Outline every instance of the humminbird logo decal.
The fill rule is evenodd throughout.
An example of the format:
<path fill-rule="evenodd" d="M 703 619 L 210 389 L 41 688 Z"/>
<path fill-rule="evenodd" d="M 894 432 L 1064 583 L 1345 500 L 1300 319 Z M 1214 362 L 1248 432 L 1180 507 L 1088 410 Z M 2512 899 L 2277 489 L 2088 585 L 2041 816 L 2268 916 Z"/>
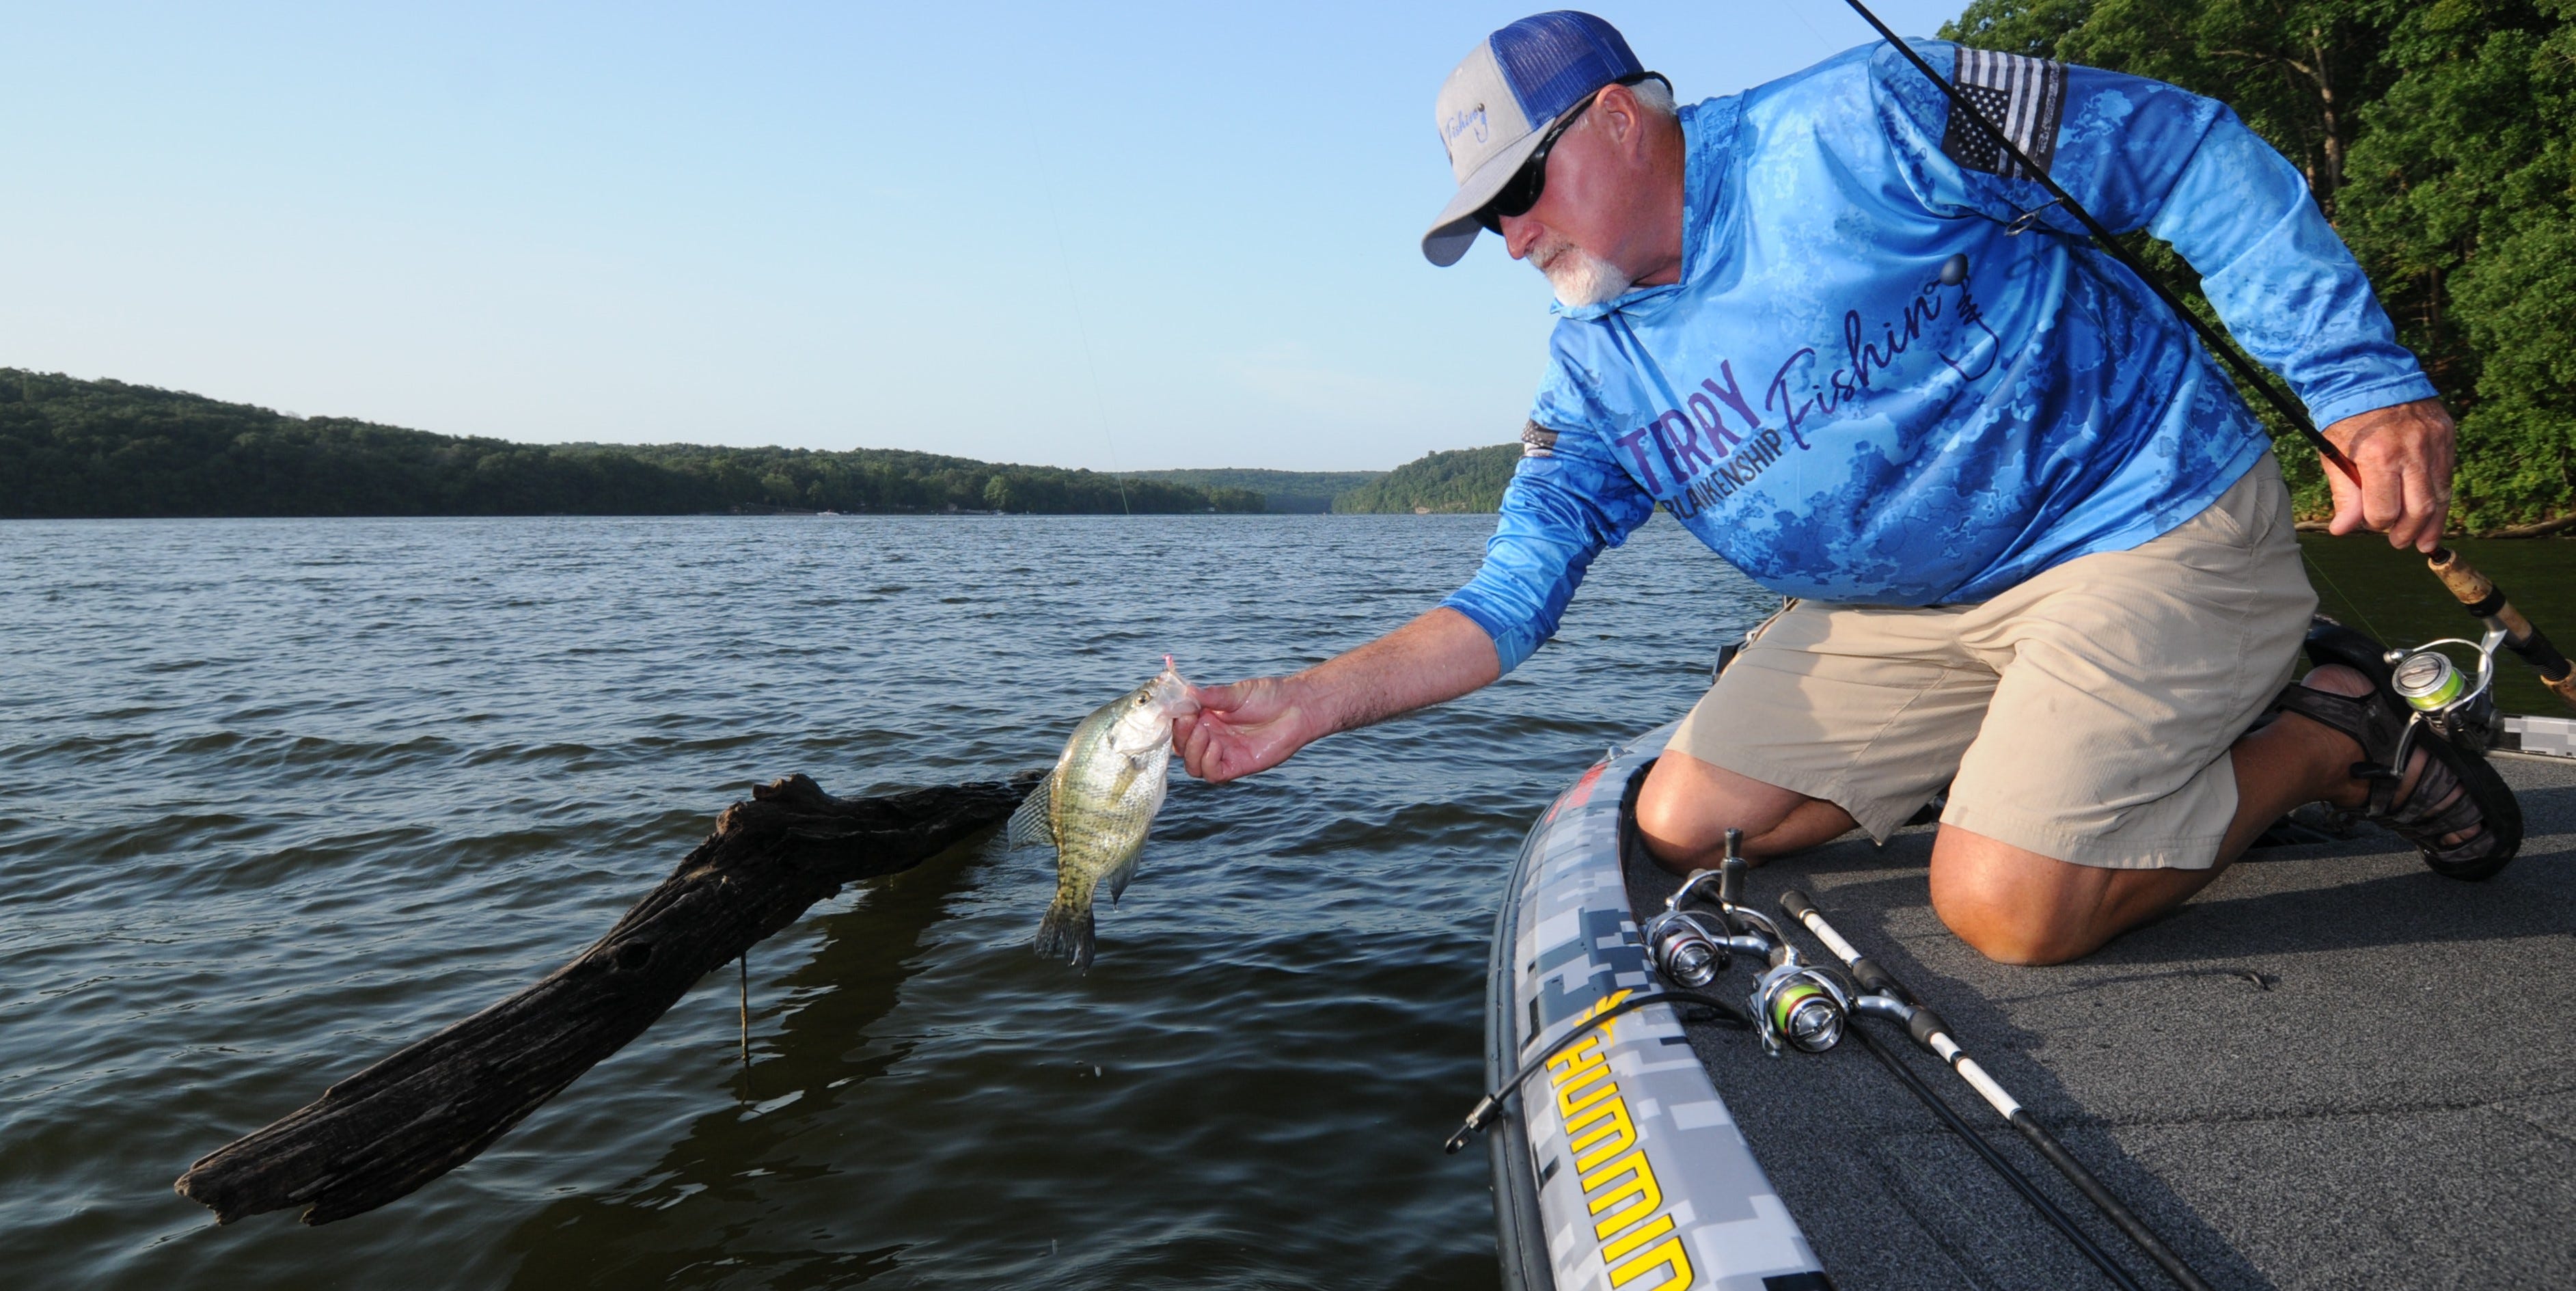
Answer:
<path fill-rule="evenodd" d="M 1612 1288 L 1623 1288 L 1657 1270 L 1667 1274 L 1650 1287 L 1681 1289 L 1692 1284 L 1695 1276 L 1673 1214 L 1665 1208 L 1663 1191 L 1636 1130 L 1633 1114 L 1611 1073 L 1604 1045 L 1613 1024 L 1607 1023 L 1549 1061 L 1550 1084 L 1580 1188 L 1593 1221 L 1594 1236 Z M 1601 999 L 1576 1022 L 1579 1027 L 1632 994 L 1622 988 Z"/>
<path fill-rule="evenodd" d="M 1961 47 L 1953 83 L 1987 121 L 1999 127 L 2043 173 L 2050 169 L 2065 97 L 2066 65 L 2025 56 Z M 2009 178 L 2031 178 L 1986 133 L 1954 108 L 1942 141 L 1942 151 L 1965 167 Z"/>

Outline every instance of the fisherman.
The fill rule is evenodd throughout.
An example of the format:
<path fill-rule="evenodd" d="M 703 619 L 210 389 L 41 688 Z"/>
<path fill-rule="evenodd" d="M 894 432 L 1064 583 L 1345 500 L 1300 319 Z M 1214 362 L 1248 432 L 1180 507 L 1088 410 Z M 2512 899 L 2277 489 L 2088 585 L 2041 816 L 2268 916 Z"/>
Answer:
<path fill-rule="evenodd" d="M 1498 29 L 1450 73 L 1435 113 L 1459 188 L 1421 243 L 1434 265 L 1454 264 L 1484 230 L 1545 275 L 1559 300 L 1551 350 L 1482 569 L 1468 585 L 1401 629 L 1300 673 L 1202 689 L 1177 734 L 1190 772 L 1220 782 L 1275 766 L 1312 740 L 1461 695 L 1498 679 L 1548 638 L 1591 560 L 1663 508 L 1741 572 L 1793 600 L 1760 629 L 1681 724 L 1641 790 L 1636 817 L 1650 853 L 1675 871 L 1712 865 L 1730 826 L 1759 861 L 1861 829 L 1880 841 L 1948 786 L 1930 862 L 1931 904 L 1956 935 L 2001 962 L 2064 962 L 2187 900 L 2287 810 L 2319 799 L 2367 812 L 2415 842 L 2438 871 L 2489 874 L 2520 842 L 2509 794 L 2477 756 L 2425 735 L 2394 772 L 2404 708 L 2366 638 L 2329 632 L 2310 653 L 2343 661 L 2289 685 L 2314 610 L 2282 477 L 2263 428 L 2184 325 L 1892 45 L 1865 46 L 1747 92 L 1684 107 L 1601 18 L 1560 10 Z M 2432 551 L 2446 527 L 2454 426 L 2295 169 L 2219 103 L 2147 79 L 1923 40 L 1913 46 L 2050 176 L 2117 231 L 2147 230 L 2184 256 L 2232 334 L 2287 382 L 2358 470 L 2357 483 L 2332 472 L 2334 533 L 2383 531 L 2394 546 Z"/>

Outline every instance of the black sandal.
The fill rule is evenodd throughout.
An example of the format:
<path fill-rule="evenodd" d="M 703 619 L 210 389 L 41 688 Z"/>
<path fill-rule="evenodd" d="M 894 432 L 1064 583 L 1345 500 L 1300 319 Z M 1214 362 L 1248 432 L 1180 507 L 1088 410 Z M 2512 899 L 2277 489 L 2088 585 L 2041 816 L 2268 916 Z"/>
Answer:
<path fill-rule="evenodd" d="M 2420 850 L 2428 868 L 2458 880 L 2483 880 L 2497 873 L 2515 856 L 2523 836 L 2523 819 L 2514 794 L 2483 756 L 2450 742 L 2427 723 L 2413 721 L 2415 711 L 2395 692 L 2382 649 L 2366 635 L 2319 616 L 2307 637 L 2306 650 L 2312 666 L 2340 665 L 2357 671 L 2374 686 L 2369 696 L 2345 696 L 2292 683 L 2275 702 L 2277 710 L 2298 713 L 2353 738 L 2362 747 L 2364 760 L 2353 765 L 2352 775 L 2371 784 L 2363 817 L 2383 824 Z M 2404 803 L 2396 802 L 2407 752 L 2421 749 L 2428 757 Z M 2442 839 L 2459 833 L 2470 836 L 2448 845 Z"/>

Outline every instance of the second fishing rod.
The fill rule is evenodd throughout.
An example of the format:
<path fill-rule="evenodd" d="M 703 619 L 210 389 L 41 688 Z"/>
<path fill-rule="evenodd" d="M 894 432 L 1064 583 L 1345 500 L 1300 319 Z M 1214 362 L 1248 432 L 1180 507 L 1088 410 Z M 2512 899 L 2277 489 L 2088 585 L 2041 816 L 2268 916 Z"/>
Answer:
<path fill-rule="evenodd" d="M 1609 1002 L 1526 1062 L 1510 1080 L 1484 1097 L 1445 1146 L 1451 1153 L 1500 1116 L 1523 1082 L 1551 1057 L 1625 1012 L 1657 1003 L 1706 1007 L 1709 1021 L 1754 1031 L 1770 1056 L 1825 1053 L 1855 1035 L 1896 1078 L 2103 1275 L 2125 1291 L 2143 1291 L 2141 1283 L 2059 1205 L 1982 1137 L 1856 1019 L 1877 1018 L 1903 1025 L 1914 1040 L 1964 1080 L 2178 1286 L 2190 1291 L 2206 1291 L 2207 1283 L 2121 1199 L 2079 1161 L 1957 1043 L 1947 1023 L 1836 933 L 1802 892 L 1785 894 L 1781 906 L 1843 961 L 1841 967 L 1806 962 L 1779 924 L 1741 902 L 1747 864 L 1741 854 L 1742 831 L 1730 829 L 1721 866 L 1692 873 L 1639 932 L 1659 990 Z M 1759 965 L 1744 1010 L 1713 994 L 1719 979 L 1739 955 Z"/>
<path fill-rule="evenodd" d="M 2251 389 L 2357 489 L 2364 487 L 2358 467 L 2315 423 L 2301 403 L 2282 388 L 2225 334 L 2188 308 L 2164 280 L 2141 261 L 2081 201 L 2063 187 L 1998 124 L 1860 0 L 1844 2 L 1947 98 L 1953 114 L 1974 128 L 2049 196 L 2051 202 L 2022 216 L 2028 228 L 2048 228 L 2039 218 L 2049 206 L 2062 208 L 2100 250 L 2129 271 L 2198 336 L 2205 349 L 2229 368 L 2241 389 Z M 2448 547 L 2436 547 L 2427 557 L 2430 569 L 2473 616 L 2483 621 L 2493 635 L 2483 650 L 2490 658 L 2498 644 L 2511 650 L 2537 671 L 2545 687 L 2576 709 L 2576 666 L 2481 573 Z M 2389 662 L 2396 663 L 2400 652 L 2392 651 Z"/>

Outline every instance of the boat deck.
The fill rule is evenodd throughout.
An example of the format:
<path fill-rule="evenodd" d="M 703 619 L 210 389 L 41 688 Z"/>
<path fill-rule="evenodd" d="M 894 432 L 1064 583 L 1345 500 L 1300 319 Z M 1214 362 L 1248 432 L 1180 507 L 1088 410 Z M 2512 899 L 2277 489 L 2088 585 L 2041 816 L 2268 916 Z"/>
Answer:
<path fill-rule="evenodd" d="M 2434 876 L 2408 847 L 2372 827 L 2351 840 L 2256 852 L 2181 910 L 2075 965 L 2036 969 L 1995 966 L 1949 935 L 1928 907 L 1929 827 L 1905 830 L 1881 849 L 1858 837 L 1752 872 L 1747 898 L 1769 911 L 1786 887 L 1805 887 L 1842 932 L 1939 1010 L 1982 1063 L 2216 1286 L 2286 1288 L 2576 1287 L 2576 761 L 2499 755 L 2495 765 L 2522 796 L 2528 836 L 2519 858 L 2491 882 L 2468 885 Z M 1692 1039 L 1766 1172 L 1840 1288 L 2083 1288 L 2110 1285 L 1854 1043 L 1822 1056 L 1766 1059 L 1749 1034 L 1693 1026 Z M 1953 1076 L 1906 1044 L 1917 1071 L 2149 1287 L 2166 1285 L 2155 1270 Z M 1642 915 L 1659 906 L 1672 881 L 1631 867 L 1631 898 Z"/>

